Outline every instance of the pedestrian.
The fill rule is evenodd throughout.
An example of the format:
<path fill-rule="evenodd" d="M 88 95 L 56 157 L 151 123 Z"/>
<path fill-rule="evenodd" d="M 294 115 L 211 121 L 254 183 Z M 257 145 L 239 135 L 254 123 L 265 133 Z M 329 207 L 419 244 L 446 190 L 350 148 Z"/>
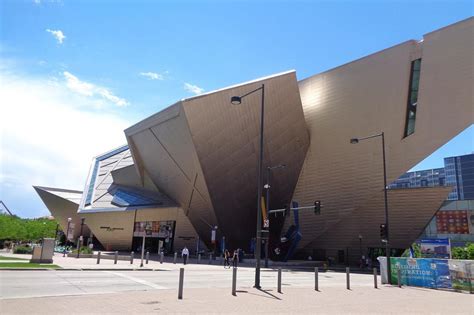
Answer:
<path fill-rule="evenodd" d="M 224 268 L 230 268 L 230 254 L 228 250 L 226 249 L 225 248 L 224 255 Z"/>
<path fill-rule="evenodd" d="M 239 250 L 237 248 L 235 251 L 234 249 L 233 256 L 233 260 L 232 258 L 233 263 L 233 267 L 236 268 L 238 264 L 238 254 Z"/>
<path fill-rule="evenodd" d="M 189 251 L 186 246 L 183 249 L 181 254 L 183 259 L 183 264 L 186 265 L 188 256 L 189 255 Z"/>

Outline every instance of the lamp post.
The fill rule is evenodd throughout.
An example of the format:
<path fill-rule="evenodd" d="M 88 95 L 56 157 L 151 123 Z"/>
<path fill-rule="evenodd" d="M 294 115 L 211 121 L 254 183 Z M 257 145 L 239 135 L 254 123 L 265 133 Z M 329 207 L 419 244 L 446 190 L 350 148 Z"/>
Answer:
<path fill-rule="evenodd" d="M 72 220 L 73 219 L 69 217 L 67 220 L 68 224 L 67 224 L 66 241 L 64 246 L 66 247 L 69 241 L 69 234 L 70 224 Z M 64 247 L 63 256 L 64 258 L 65 256 L 66 250 Z"/>
<path fill-rule="evenodd" d="M 66 246 L 67 245 L 69 241 L 69 237 L 70 225 L 72 221 L 72 218 L 69 217 L 67 220 L 68 224 L 67 225 L 66 242 Z"/>
<path fill-rule="evenodd" d="M 358 144 L 360 141 L 377 137 L 381 137 L 382 141 L 382 147 L 383 169 L 384 193 L 385 220 L 387 238 L 385 241 L 386 252 L 387 266 L 388 283 L 391 284 L 390 254 L 389 237 L 389 217 L 388 206 L 387 185 L 386 162 L 385 149 L 385 145 L 384 132 L 381 133 L 362 138 L 352 138 L 350 141 L 351 144 Z"/>
<path fill-rule="evenodd" d="M 270 209 L 270 202 L 269 204 L 270 196 L 270 181 L 271 171 L 275 169 L 285 168 L 287 166 L 284 164 L 280 164 L 280 165 L 267 167 L 267 173 L 266 184 L 264 187 L 266 190 L 266 201 L 267 213 L 266 220 L 270 220 L 268 218 L 268 212 Z M 268 260 L 269 240 L 269 233 L 268 236 L 266 240 L 265 241 L 265 268 L 268 268 Z"/>
<path fill-rule="evenodd" d="M 148 223 L 150 222 L 146 222 L 144 231 L 142 244 L 141 255 L 141 262 L 140 267 L 143 267 L 144 253 L 145 249 L 145 245 L 146 235 L 152 235 L 152 226 Z"/>
<path fill-rule="evenodd" d="M 359 241 L 360 257 L 361 260 L 362 258 L 362 238 L 363 238 L 361 234 L 358 235 Z"/>
<path fill-rule="evenodd" d="M 57 237 L 59 230 L 59 223 L 57 223 L 55 233 L 55 246 L 57 246 Z"/>
<path fill-rule="evenodd" d="M 78 243 L 77 254 L 76 258 L 79 258 L 80 254 L 80 248 L 82 247 L 83 233 L 83 227 L 85 219 L 86 218 L 81 218 L 81 226 L 79 239 Z"/>
<path fill-rule="evenodd" d="M 264 91 L 265 87 L 263 83 L 261 86 L 241 96 L 231 96 L 231 103 L 234 105 L 240 105 L 243 98 L 253 93 L 261 90 L 261 100 L 260 135 L 260 148 L 258 164 L 258 173 L 257 186 L 258 190 L 257 199 L 257 216 L 256 239 L 256 252 L 255 250 L 256 259 L 255 280 L 254 287 L 260 289 L 260 276 L 261 254 L 261 240 L 262 210 L 261 206 L 262 190 L 262 177 L 263 155 L 264 131 Z"/>

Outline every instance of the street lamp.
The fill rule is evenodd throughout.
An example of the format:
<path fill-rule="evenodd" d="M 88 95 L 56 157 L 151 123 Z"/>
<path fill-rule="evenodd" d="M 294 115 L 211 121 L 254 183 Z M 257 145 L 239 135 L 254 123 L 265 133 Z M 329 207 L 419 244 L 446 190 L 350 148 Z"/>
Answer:
<path fill-rule="evenodd" d="M 66 241 L 64 246 L 66 247 L 69 241 L 69 234 L 70 224 L 72 220 L 73 219 L 69 217 L 67 220 L 68 224 L 67 226 Z M 65 257 L 66 250 L 64 250 L 63 253 L 63 257 Z"/>
<path fill-rule="evenodd" d="M 358 235 L 359 241 L 360 257 L 361 260 L 362 258 L 362 238 L 363 238 L 361 234 Z"/>
<path fill-rule="evenodd" d="M 81 218 L 81 223 L 80 236 L 78 241 L 77 254 L 76 258 L 79 258 L 80 254 L 80 250 L 82 246 L 83 234 L 83 227 L 85 219 L 86 218 Z"/>
<path fill-rule="evenodd" d="M 279 164 L 281 165 L 267 167 L 267 177 L 266 184 L 264 187 L 266 190 L 266 201 L 267 213 L 266 220 L 269 220 L 268 215 L 268 211 L 270 211 L 270 205 L 269 201 L 270 195 L 270 181 L 271 171 L 275 169 L 281 169 L 286 167 L 286 165 L 284 164 Z M 269 235 L 267 235 L 267 239 L 265 241 L 265 268 L 268 268 L 268 260 L 269 240 Z"/>
<path fill-rule="evenodd" d="M 152 226 L 148 223 L 150 222 L 146 222 L 144 227 L 144 231 L 142 244 L 141 255 L 141 262 L 140 267 L 143 267 L 144 253 L 145 247 L 145 243 L 146 235 L 152 235 Z"/>
<path fill-rule="evenodd" d="M 388 283 L 391 284 L 391 278 L 390 257 L 389 234 L 389 221 L 388 206 L 387 185 L 386 164 L 385 149 L 385 145 L 384 132 L 381 133 L 362 138 L 354 138 L 350 139 L 350 144 L 358 144 L 360 141 L 377 137 L 381 137 L 382 141 L 382 147 L 383 169 L 384 191 L 384 196 L 385 218 L 385 223 L 387 236 L 385 241 L 386 251 Z"/>
<path fill-rule="evenodd" d="M 58 245 L 57 240 L 57 238 L 59 230 L 59 223 L 57 223 L 55 233 L 55 245 L 53 246 L 57 246 Z"/>
<path fill-rule="evenodd" d="M 261 254 L 261 240 L 262 210 L 261 206 L 262 190 L 262 178 L 263 156 L 264 130 L 264 89 L 265 87 L 263 83 L 261 86 L 256 89 L 249 92 L 241 96 L 231 96 L 231 103 L 234 105 L 240 105 L 243 98 L 257 91 L 261 90 L 261 100 L 260 135 L 260 148 L 258 164 L 258 182 L 257 186 L 258 190 L 257 199 L 257 211 L 256 244 L 256 259 L 255 282 L 254 287 L 260 289 L 260 276 Z"/>

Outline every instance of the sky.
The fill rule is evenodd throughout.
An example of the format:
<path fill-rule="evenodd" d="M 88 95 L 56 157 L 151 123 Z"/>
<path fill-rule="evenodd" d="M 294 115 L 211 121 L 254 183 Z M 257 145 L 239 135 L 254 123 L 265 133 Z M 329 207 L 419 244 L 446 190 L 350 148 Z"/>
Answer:
<path fill-rule="evenodd" d="M 0 199 L 16 214 L 22 217 L 36 217 L 50 214 L 33 189 L 33 185 L 83 190 L 92 157 L 126 143 L 123 132 L 127 127 L 183 98 L 295 68 L 299 80 L 411 39 L 421 39 L 424 34 L 473 15 L 473 1 L 175 1 L 136 1 L 1 0 L 0 8 Z M 442 167 L 444 157 L 474 152 L 474 128 L 471 127 L 418 165 L 414 169 Z"/>

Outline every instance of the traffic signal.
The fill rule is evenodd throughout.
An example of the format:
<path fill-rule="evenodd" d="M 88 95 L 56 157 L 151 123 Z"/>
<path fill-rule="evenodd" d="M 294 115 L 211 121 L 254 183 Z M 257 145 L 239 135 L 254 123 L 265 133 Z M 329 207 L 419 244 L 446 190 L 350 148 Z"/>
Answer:
<path fill-rule="evenodd" d="M 284 212 L 284 216 L 290 216 L 291 214 L 291 210 L 289 205 L 285 205 L 284 208 L 285 208 Z"/>
<path fill-rule="evenodd" d="M 380 224 L 380 236 L 382 241 L 384 241 L 388 240 L 388 234 L 387 225 L 385 224 Z"/>
<path fill-rule="evenodd" d="M 320 215 L 321 209 L 321 202 L 320 200 L 316 200 L 314 203 L 314 211 L 315 215 Z"/>

